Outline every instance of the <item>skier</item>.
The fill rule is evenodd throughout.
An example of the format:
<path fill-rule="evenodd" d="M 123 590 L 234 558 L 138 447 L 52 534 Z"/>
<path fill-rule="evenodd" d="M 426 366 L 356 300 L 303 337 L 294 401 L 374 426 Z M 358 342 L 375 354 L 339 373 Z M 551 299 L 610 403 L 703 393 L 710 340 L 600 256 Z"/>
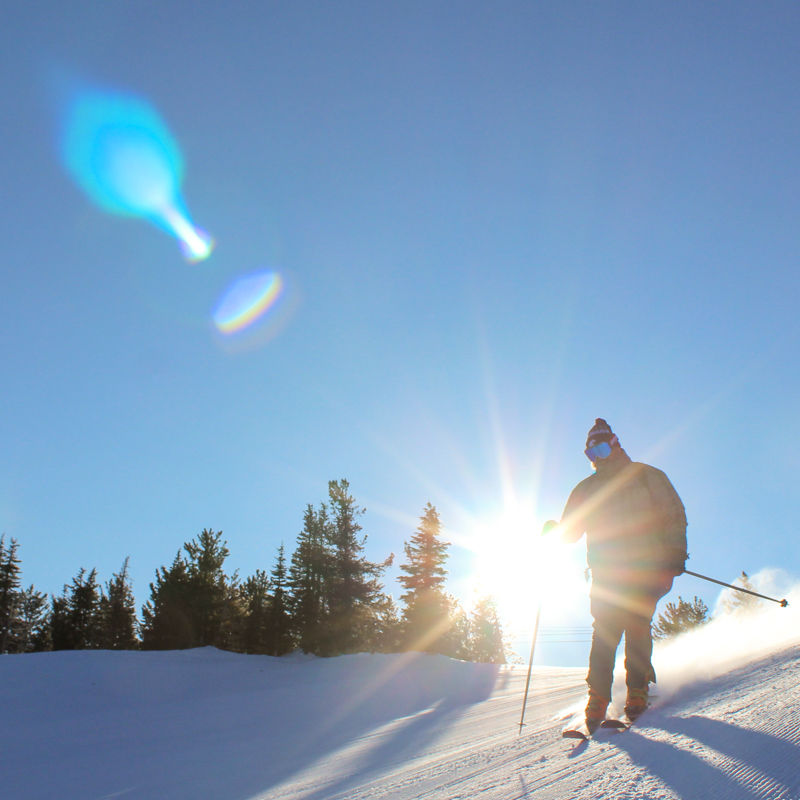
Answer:
<path fill-rule="evenodd" d="M 666 475 L 656 468 L 631 460 L 606 421 L 598 418 L 588 434 L 585 452 L 596 472 L 579 483 L 569 496 L 560 524 L 550 520 L 545 526 L 546 531 L 557 526 L 562 541 L 574 543 L 587 534 L 587 558 L 592 576 L 590 607 L 594 622 L 588 677 L 589 697 L 585 711 L 586 727 L 593 730 L 604 720 L 610 700 L 616 651 L 624 632 L 627 695 L 624 712 L 632 721 L 648 707 L 648 684 L 656 679 L 652 664 L 652 641 L 651 624 L 658 600 L 670 591 L 674 577 L 684 572 L 687 557 L 686 518 L 684 506 Z"/>

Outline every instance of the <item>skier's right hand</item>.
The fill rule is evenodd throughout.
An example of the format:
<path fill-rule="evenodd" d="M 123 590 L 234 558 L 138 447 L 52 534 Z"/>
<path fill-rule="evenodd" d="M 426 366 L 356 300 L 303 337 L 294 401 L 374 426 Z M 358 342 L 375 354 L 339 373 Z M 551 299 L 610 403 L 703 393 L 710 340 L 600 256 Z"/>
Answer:
<path fill-rule="evenodd" d="M 559 523 L 554 520 L 549 520 L 544 523 L 542 531 L 542 536 L 545 536 L 549 534 L 556 528 L 557 528 Z"/>

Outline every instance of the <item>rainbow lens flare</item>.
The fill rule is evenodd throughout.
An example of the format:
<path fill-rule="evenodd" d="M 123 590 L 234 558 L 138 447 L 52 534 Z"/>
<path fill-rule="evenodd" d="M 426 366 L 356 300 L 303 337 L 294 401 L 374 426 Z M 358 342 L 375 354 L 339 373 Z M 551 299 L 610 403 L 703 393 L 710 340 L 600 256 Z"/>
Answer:
<path fill-rule="evenodd" d="M 212 254 L 213 238 L 191 222 L 180 191 L 184 166 L 178 145 L 154 108 L 143 100 L 122 94 L 83 90 L 69 106 L 62 142 L 62 155 L 66 167 L 77 183 L 99 207 L 110 213 L 147 219 L 177 238 L 184 255 L 190 263 L 200 261 Z"/>
<path fill-rule="evenodd" d="M 219 331 L 226 335 L 239 333 L 250 327 L 269 310 L 277 305 L 284 291 L 284 282 L 279 273 L 272 271 L 264 271 L 240 278 L 231 285 L 223 296 L 213 314 L 214 323 Z"/>

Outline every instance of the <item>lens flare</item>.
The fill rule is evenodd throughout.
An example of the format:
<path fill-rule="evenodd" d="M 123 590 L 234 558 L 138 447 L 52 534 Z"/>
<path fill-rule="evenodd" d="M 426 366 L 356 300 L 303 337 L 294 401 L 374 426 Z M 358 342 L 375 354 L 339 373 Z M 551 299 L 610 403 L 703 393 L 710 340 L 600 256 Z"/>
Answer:
<path fill-rule="evenodd" d="M 208 258 L 213 248 L 213 238 L 191 222 L 180 189 L 184 168 L 179 146 L 154 108 L 143 100 L 122 94 L 84 90 L 74 98 L 68 109 L 62 141 L 62 155 L 66 168 L 78 184 L 100 208 L 110 213 L 147 219 L 176 237 L 187 260 L 195 262 Z"/>
<path fill-rule="evenodd" d="M 266 270 L 237 279 L 227 290 L 213 313 L 214 322 L 218 330 L 225 335 L 231 335 L 243 332 L 266 314 L 271 309 L 275 309 L 284 295 L 285 283 L 280 274 L 274 271 Z"/>

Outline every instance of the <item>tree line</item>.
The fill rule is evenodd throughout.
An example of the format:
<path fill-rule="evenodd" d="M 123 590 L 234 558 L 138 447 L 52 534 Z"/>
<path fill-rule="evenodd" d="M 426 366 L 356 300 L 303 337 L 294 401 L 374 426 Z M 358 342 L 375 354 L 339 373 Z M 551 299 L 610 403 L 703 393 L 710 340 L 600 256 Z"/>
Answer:
<path fill-rule="evenodd" d="M 157 568 L 148 599 L 138 617 L 126 559 L 120 571 L 102 585 L 95 570 L 81 569 L 60 595 L 49 598 L 31 586 L 23 588 L 17 540 L 0 537 L 0 653 L 23 653 L 47 650 L 112 649 L 166 650 L 210 646 L 237 652 L 280 656 L 298 650 L 324 657 L 364 651 L 390 653 L 415 650 L 469 660 L 505 663 L 507 648 L 493 597 L 481 597 L 469 615 L 445 589 L 450 543 L 443 540 L 441 519 L 435 507 L 428 503 L 413 534 L 404 544 L 405 561 L 400 565 L 403 607 L 399 608 L 380 580 L 395 556 L 380 562 L 369 561 L 364 554 L 367 538 L 359 521 L 364 513 L 351 494 L 347 480 L 329 481 L 327 502 L 307 506 L 294 551 L 288 559 L 281 544 L 270 572 L 258 569 L 243 581 L 236 571 L 229 575 L 225 565 L 229 552 L 221 531 L 206 529 L 180 549 L 170 565 Z"/>

